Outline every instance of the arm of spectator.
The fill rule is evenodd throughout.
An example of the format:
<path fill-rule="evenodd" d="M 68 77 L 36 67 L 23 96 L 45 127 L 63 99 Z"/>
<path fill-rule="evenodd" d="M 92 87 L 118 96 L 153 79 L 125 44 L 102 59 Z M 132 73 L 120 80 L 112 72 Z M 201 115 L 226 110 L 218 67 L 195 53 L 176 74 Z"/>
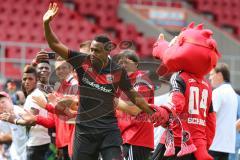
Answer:
<path fill-rule="evenodd" d="M 47 105 L 47 101 L 43 98 L 45 97 L 39 96 L 32 96 L 33 103 L 35 103 L 40 107 L 45 109 L 46 105 Z"/>
<path fill-rule="evenodd" d="M 240 131 L 240 120 L 239 118 L 236 122 L 236 127 L 237 131 Z"/>
<path fill-rule="evenodd" d="M 48 10 L 44 15 L 43 17 L 43 21 L 45 37 L 47 41 L 50 48 L 57 53 L 62 57 L 66 59 L 68 58 L 68 49 L 65 45 L 60 42 L 55 34 L 52 30 L 50 26 L 50 23 L 54 17 L 55 17 L 57 13 L 59 8 L 58 9 L 57 3 L 50 3 Z"/>
<path fill-rule="evenodd" d="M 46 51 L 42 50 L 41 51 L 37 53 L 36 57 L 32 60 L 31 65 L 35 67 L 36 67 L 39 62 L 43 60 L 48 60 L 49 58 L 48 53 Z"/>
<path fill-rule="evenodd" d="M 64 97 L 58 101 L 55 107 L 55 110 L 56 114 L 67 116 L 68 118 L 72 118 L 76 116 L 77 114 L 77 108 L 79 107 L 75 107 L 78 105 L 77 104 L 71 97 L 69 98 Z"/>
<path fill-rule="evenodd" d="M 32 98 L 34 103 L 35 103 L 42 108 L 43 108 L 52 113 L 55 113 L 55 107 L 53 107 L 57 104 L 56 101 L 57 101 L 56 96 L 53 95 L 55 94 L 48 94 L 48 98 L 49 102 L 48 104 L 44 97 L 40 96 L 33 96 Z"/>
<path fill-rule="evenodd" d="M 55 125 L 54 117 L 53 114 L 48 112 L 48 114 L 47 118 L 42 116 L 37 115 L 36 118 L 36 124 L 42 125 L 43 126 L 47 128 L 53 128 Z"/>
<path fill-rule="evenodd" d="M 0 144 L 10 144 L 12 141 L 11 129 L 9 125 L 7 125 L 9 124 L 2 121 L 0 121 Z"/>
<path fill-rule="evenodd" d="M 12 141 L 12 136 L 10 132 L 8 133 L 0 133 L 0 144 L 2 144 L 11 143 Z"/>
<path fill-rule="evenodd" d="M 16 116 L 15 114 L 9 113 L 4 113 L 0 114 L 0 120 L 2 120 L 13 124 L 27 126 L 31 126 L 35 125 L 36 119 L 36 117 L 31 113 L 25 110 L 23 110 L 25 111 L 21 113 L 20 116 Z"/>
<path fill-rule="evenodd" d="M 141 95 L 137 93 L 135 89 L 134 90 L 131 84 L 130 80 L 125 69 L 122 69 L 122 72 L 119 84 L 119 88 L 125 93 L 130 100 L 131 101 L 138 107 L 145 112 L 149 114 L 153 114 L 154 112 L 151 108 L 151 107 L 144 99 Z"/>
<path fill-rule="evenodd" d="M 53 114 L 56 114 L 55 107 L 51 104 L 47 103 L 49 104 L 46 104 L 45 109 L 49 112 Z"/>

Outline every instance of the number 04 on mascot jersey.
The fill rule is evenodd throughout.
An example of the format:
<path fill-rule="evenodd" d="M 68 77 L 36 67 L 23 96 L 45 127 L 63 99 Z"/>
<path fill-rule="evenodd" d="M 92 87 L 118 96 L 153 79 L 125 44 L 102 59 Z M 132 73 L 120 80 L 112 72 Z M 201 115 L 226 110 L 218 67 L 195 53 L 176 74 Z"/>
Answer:
<path fill-rule="evenodd" d="M 170 73 L 173 73 L 170 81 L 171 83 L 171 91 L 169 95 L 169 102 L 158 107 L 166 109 L 169 117 L 167 121 L 163 123 L 155 123 L 155 126 L 161 125 L 165 127 L 166 131 L 161 138 L 160 143 L 164 145 L 164 150 L 155 152 L 163 152 L 162 156 L 167 157 L 175 156 L 180 158 L 188 155 L 192 155 L 193 159 L 202 160 L 210 160 L 214 159 L 208 154 L 208 149 L 212 142 L 215 132 L 216 119 L 212 107 L 211 99 L 212 93 L 212 89 L 208 81 L 203 78 L 215 67 L 220 55 L 217 49 L 217 43 L 212 37 L 212 31 L 207 29 L 203 29 L 203 25 L 201 24 L 195 27 L 193 22 L 188 27 L 183 29 L 179 35 L 173 41 L 169 43 L 165 41 L 163 35 L 160 35 L 160 37 L 153 47 L 153 56 L 163 61 L 157 71 L 160 76 Z M 161 116 L 161 112 L 156 111 L 152 117 L 158 118 L 156 117 Z M 152 157 L 155 159 L 160 159 L 163 157 Z M 176 148 L 180 148 L 177 151 Z"/>

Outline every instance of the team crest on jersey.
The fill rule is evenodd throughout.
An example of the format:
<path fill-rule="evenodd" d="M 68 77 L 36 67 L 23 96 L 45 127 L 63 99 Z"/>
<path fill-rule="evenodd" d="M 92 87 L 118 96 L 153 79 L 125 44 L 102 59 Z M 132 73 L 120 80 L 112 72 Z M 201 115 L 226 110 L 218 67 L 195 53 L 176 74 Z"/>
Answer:
<path fill-rule="evenodd" d="M 107 82 L 112 83 L 114 78 L 114 76 L 110 74 L 106 75 L 106 78 Z"/>

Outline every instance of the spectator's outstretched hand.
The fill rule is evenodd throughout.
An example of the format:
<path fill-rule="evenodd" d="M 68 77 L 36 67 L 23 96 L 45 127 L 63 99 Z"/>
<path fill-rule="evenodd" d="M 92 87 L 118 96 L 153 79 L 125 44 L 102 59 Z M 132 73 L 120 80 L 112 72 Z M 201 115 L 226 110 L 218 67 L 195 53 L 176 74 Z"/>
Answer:
<path fill-rule="evenodd" d="M 14 119 L 16 119 L 16 117 L 13 113 L 9 113 L 5 112 L 3 113 L 1 113 L 0 116 L 0 120 L 8 122 L 14 124 Z"/>
<path fill-rule="evenodd" d="M 57 13 L 58 12 L 58 8 L 57 3 L 50 3 L 49 6 L 48 11 L 44 14 L 43 18 L 43 22 L 45 23 L 49 23 Z"/>
<path fill-rule="evenodd" d="M 63 115 L 68 117 L 71 118 L 75 117 L 77 113 L 77 107 L 74 106 L 77 106 L 76 102 L 71 98 L 62 98 L 62 99 L 58 101 L 57 106 L 56 104 L 55 108 L 57 112 L 55 112 L 59 115 Z"/>
<path fill-rule="evenodd" d="M 47 103 L 44 98 L 45 97 L 37 96 L 33 96 L 32 98 L 34 103 L 38 104 L 41 108 L 45 108 Z"/>

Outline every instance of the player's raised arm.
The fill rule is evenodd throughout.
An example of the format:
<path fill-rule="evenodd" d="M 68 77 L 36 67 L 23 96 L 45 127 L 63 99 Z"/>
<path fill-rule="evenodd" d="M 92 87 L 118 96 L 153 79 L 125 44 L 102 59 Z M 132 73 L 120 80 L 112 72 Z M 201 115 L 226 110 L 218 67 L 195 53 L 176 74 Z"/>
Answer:
<path fill-rule="evenodd" d="M 68 58 L 68 49 L 65 45 L 60 42 L 55 34 L 52 30 L 50 24 L 50 23 L 54 17 L 55 17 L 57 13 L 59 8 L 58 9 L 57 3 L 50 3 L 48 10 L 44 15 L 43 17 L 43 21 L 45 37 L 47 41 L 50 48 L 57 53 L 62 57 L 66 59 Z"/>

